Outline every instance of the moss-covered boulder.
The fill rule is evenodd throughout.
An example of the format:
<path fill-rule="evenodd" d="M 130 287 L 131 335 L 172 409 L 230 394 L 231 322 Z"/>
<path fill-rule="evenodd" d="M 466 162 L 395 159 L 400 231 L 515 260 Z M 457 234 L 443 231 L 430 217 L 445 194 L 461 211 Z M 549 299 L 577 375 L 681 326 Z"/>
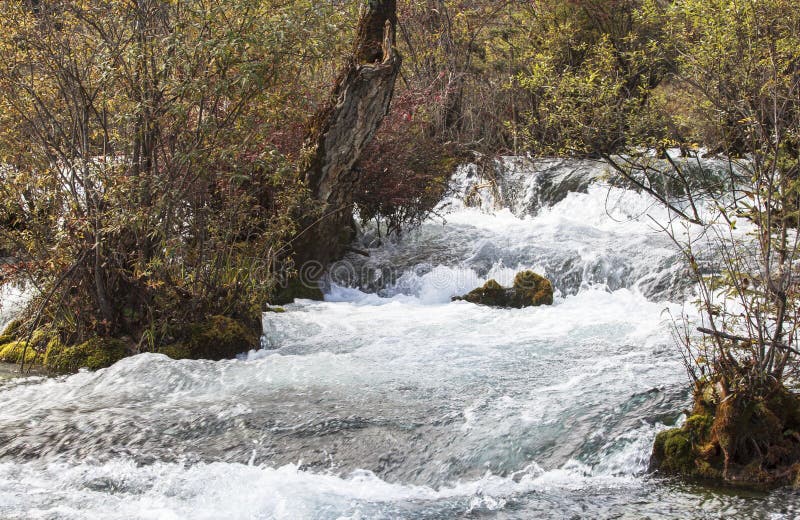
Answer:
<path fill-rule="evenodd" d="M 298 277 L 292 277 L 276 290 L 270 299 L 270 304 L 278 306 L 293 303 L 295 299 L 306 299 L 320 301 L 324 301 L 324 295 L 317 282 L 305 282 Z"/>
<path fill-rule="evenodd" d="M 508 306 L 509 295 L 507 289 L 503 287 L 494 279 L 490 279 L 483 286 L 473 290 L 461 297 L 455 297 L 454 300 L 463 300 L 471 303 L 502 307 Z"/>
<path fill-rule="evenodd" d="M 532 271 L 529 270 L 518 273 L 515 277 L 512 288 L 513 294 L 511 304 L 512 307 L 521 307 L 545 305 L 552 305 L 554 294 L 552 283 L 544 277 Z"/>
<path fill-rule="evenodd" d="M 661 432 L 656 436 L 651 457 L 651 464 L 658 469 L 672 474 L 691 475 L 694 471 L 692 448 L 688 433 L 681 428 L 673 428 Z"/>
<path fill-rule="evenodd" d="M 31 365 L 41 360 L 41 353 L 30 345 L 26 345 L 26 340 L 8 342 L 0 345 L 0 361 L 8 363 L 13 363 L 18 364 L 22 363 L 24 357 L 24 365 Z"/>
<path fill-rule="evenodd" d="M 96 337 L 82 343 L 73 345 L 64 345 L 57 337 L 51 339 L 48 344 L 43 363 L 48 370 L 58 373 L 71 373 L 83 368 L 87 368 L 91 370 L 96 370 L 110 366 L 130 354 L 129 350 L 124 342 L 117 339 L 105 337 Z"/>
<path fill-rule="evenodd" d="M 690 477 L 709 479 L 717 479 L 722 476 L 718 467 L 720 461 L 699 457 L 698 453 L 703 452 L 707 455 L 714 455 L 703 451 L 709 447 L 708 441 L 713 420 L 713 416 L 696 414 L 689 417 L 683 427 L 666 430 L 661 432 L 656 436 L 651 457 L 651 467 L 665 473 Z"/>
<path fill-rule="evenodd" d="M 726 484 L 755 488 L 769 488 L 795 483 L 800 477 L 800 398 L 781 385 L 775 384 L 765 395 L 753 396 L 738 395 L 725 389 L 724 385 L 703 381 L 696 385 L 693 411 L 682 427 L 663 431 L 656 436 L 650 463 L 651 470 L 673 475 L 715 481 Z"/>
<path fill-rule="evenodd" d="M 41 364 L 50 335 L 44 331 L 38 329 L 28 336 L 21 328 L 21 322 L 12 322 L 4 331 L 0 338 L 0 361 L 28 365 Z"/>
<path fill-rule="evenodd" d="M 516 275 L 512 287 L 508 288 L 503 287 L 496 281 L 491 279 L 482 286 L 460 297 L 454 297 L 453 301 L 462 300 L 477 304 L 499 307 L 521 308 L 530 306 L 551 305 L 553 301 L 553 288 L 551 282 L 542 276 L 532 271 L 522 271 Z"/>
<path fill-rule="evenodd" d="M 61 340 L 57 332 L 39 329 L 29 335 L 21 328 L 22 322 L 16 321 L 8 325 L 0 337 L 0 361 L 20 364 L 24 361 L 25 365 L 40 367 L 55 373 L 73 373 L 84 367 L 93 370 L 107 367 L 126 356 L 132 353 L 124 342 L 113 338 L 97 337 L 79 344 L 65 345 Z"/>
<path fill-rule="evenodd" d="M 208 317 L 206 320 L 186 326 L 179 335 L 181 338 L 177 343 L 160 347 L 159 352 L 175 359 L 206 359 L 213 360 L 230 359 L 243 352 L 258 348 L 260 344 L 260 336 L 259 332 L 232 318 L 217 315 Z"/>

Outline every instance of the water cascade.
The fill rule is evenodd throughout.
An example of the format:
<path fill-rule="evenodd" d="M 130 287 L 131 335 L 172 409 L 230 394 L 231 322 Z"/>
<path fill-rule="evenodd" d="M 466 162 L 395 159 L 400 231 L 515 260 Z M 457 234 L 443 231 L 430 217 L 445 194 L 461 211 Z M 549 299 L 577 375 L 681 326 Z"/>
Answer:
<path fill-rule="evenodd" d="M 687 376 L 670 333 L 671 317 L 689 310 L 679 303 L 691 290 L 678 254 L 652 221 L 668 217 L 649 197 L 608 181 L 604 165 L 588 161 L 528 161 L 507 159 L 493 179 L 482 178 L 475 167 L 461 167 L 453 179 L 453 192 L 422 227 L 394 241 L 381 236 L 376 227 L 365 226 L 359 245 L 370 257 L 355 255 L 331 266 L 324 302 L 300 301 L 264 315 L 265 349 L 227 361 L 174 361 L 155 353 L 135 356 L 104 370 L 59 378 L 33 377 L 0 382 L 0 518 L 371 518 L 794 518 L 800 511 L 800 499 L 787 490 L 764 494 L 737 494 L 669 481 L 646 475 L 654 434 L 681 419 L 679 411 L 689 403 Z M 548 276 L 557 288 L 554 306 L 522 309 L 497 309 L 449 300 L 493 278 L 508 285 L 517 271 L 529 268 Z"/>

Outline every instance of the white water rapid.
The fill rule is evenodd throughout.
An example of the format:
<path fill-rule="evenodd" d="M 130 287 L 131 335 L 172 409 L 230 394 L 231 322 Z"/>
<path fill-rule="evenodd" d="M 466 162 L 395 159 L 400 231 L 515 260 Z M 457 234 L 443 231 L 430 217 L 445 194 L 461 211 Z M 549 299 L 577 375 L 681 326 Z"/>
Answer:
<path fill-rule="evenodd" d="M 107 369 L 54 379 L 30 378 L 0 382 L 0 518 L 19 519 L 210 519 L 681 518 L 797 518 L 800 498 L 788 490 L 759 495 L 716 491 L 646 475 L 651 445 L 657 431 L 680 420 L 680 410 L 688 405 L 688 380 L 670 333 L 670 316 L 685 310 L 676 302 L 691 289 L 674 247 L 651 223 L 667 216 L 648 196 L 605 184 L 602 165 L 573 161 L 510 162 L 493 190 L 466 167 L 453 178 L 456 195 L 441 204 L 440 214 L 398 242 L 380 244 L 374 231 L 366 230 L 359 246 L 370 251 L 369 259 L 356 255 L 334 266 L 325 302 L 297 301 L 281 313 L 264 314 L 265 339 L 269 348 L 228 361 L 174 361 L 160 355 L 146 354 L 128 358 Z M 450 300 L 493 277 L 506 284 L 522 268 L 532 268 L 552 278 L 558 291 L 554 306 L 523 309 L 494 309 Z M 467 208 L 463 198 L 482 202 Z"/>

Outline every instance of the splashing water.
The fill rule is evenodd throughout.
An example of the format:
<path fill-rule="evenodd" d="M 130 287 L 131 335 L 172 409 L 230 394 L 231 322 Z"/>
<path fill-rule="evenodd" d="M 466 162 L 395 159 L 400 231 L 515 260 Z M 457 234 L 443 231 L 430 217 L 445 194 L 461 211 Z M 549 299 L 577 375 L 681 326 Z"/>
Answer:
<path fill-rule="evenodd" d="M 26 291 L 24 287 L 21 287 L 10 284 L 0 285 L 0 330 L 3 330 L 20 310 L 20 309 L 26 305 L 32 296 L 31 291 Z"/>
<path fill-rule="evenodd" d="M 398 242 L 378 245 L 373 231 L 365 231 L 362 246 L 370 250 L 370 258 L 351 257 L 333 267 L 325 302 L 297 301 L 282 312 L 264 316 L 265 339 L 270 348 L 228 361 L 176 361 L 151 353 L 128 358 L 107 369 L 55 379 L 29 378 L 0 383 L 0 518 L 449 518 L 462 516 L 500 518 L 794 518 L 800 509 L 800 500 L 788 490 L 765 494 L 733 494 L 651 478 L 646 473 L 650 449 L 656 431 L 678 420 L 679 411 L 688 404 L 687 383 L 679 353 L 669 336 L 669 314 L 682 311 L 674 301 L 688 291 L 683 268 L 668 241 L 651 226 L 649 217 L 667 218 L 645 195 L 603 185 L 598 165 L 548 162 L 539 172 L 515 168 L 500 185 L 479 192 L 480 207 L 466 207 L 461 200 L 477 181 L 467 167 L 453 179 L 463 190 L 441 205 L 447 220 L 433 219 Z M 492 277 L 507 284 L 521 268 L 533 268 L 555 280 L 557 299 L 552 307 L 506 310 L 449 301 Z"/>

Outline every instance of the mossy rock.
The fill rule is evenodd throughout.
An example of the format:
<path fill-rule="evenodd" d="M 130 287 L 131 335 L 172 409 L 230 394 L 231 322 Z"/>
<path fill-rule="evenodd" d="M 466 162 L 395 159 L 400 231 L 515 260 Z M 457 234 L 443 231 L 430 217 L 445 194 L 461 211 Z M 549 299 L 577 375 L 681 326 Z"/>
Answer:
<path fill-rule="evenodd" d="M 481 287 L 473 290 L 461 297 L 456 297 L 452 300 L 461 300 L 477 304 L 500 307 L 504 307 L 508 306 L 509 295 L 507 289 L 502 287 L 496 280 L 490 279 Z"/>
<path fill-rule="evenodd" d="M 11 323 L 6 329 L 8 332 L 10 327 L 12 332 L 2 334 L 7 338 L 12 337 L 16 339 L 0 343 L 0 361 L 12 363 L 22 363 L 24 354 L 24 364 L 36 364 L 41 363 L 48 342 L 51 338 L 52 334 L 43 330 L 36 330 L 29 336 L 20 330 L 20 324 L 15 324 Z"/>
<path fill-rule="evenodd" d="M 714 421 L 714 417 L 712 415 L 702 414 L 696 414 L 689 417 L 686 422 L 685 429 L 689 434 L 693 442 L 700 443 L 709 438 Z"/>
<path fill-rule="evenodd" d="M 270 300 L 270 304 L 279 306 L 292 303 L 297 299 L 305 299 L 319 301 L 324 301 L 324 294 L 316 282 L 304 282 L 297 277 L 293 277 L 288 280 L 284 286 L 279 288 L 272 296 Z"/>
<path fill-rule="evenodd" d="M 512 301 L 512 306 L 517 307 L 521 307 L 547 305 L 553 305 L 554 293 L 552 283 L 544 277 L 532 271 L 529 270 L 518 273 L 515 277 L 513 285 L 514 295 Z"/>
<path fill-rule="evenodd" d="M 178 343 L 174 344 L 166 345 L 158 349 L 158 352 L 176 360 L 187 359 L 193 359 L 192 351 L 188 345 L 184 343 Z"/>
<path fill-rule="evenodd" d="M 520 308 L 532 306 L 549 305 L 553 304 L 553 288 L 550 281 L 532 271 L 524 271 L 516 274 L 513 286 L 509 288 L 502 287 L 497 281 L 491 279 L 482 286 L 460 297 L 454 297 L 453 301 L 464 300 L 472 303 L 496 307 L 505 307 Z"/>
<path fill-rule="evenodd" d="M 764 395 L 726 394 L 723 386 L 705 380 L 699 382 L 695 389 L 693 411 L 682 427 L 661 432 L 656 438 L 651 458 L 651 469 L 663 473 L 716 481 L 722 484 L 758 489 L 766 489 L 798 482 L 800 471 L 800 398 L 778 383 Z M 728 397 L 721 399 L 716 388 Z"/>
<path fill-rule="evenodd" d="M 96 337 L 80 344 L 64 346 L 58 338 L 51 339 L 47 347 L 44 359 L 44 364 L 47 369 L 57 373 L 72 373 L 82 368 L 87 368 L 91 370 L 96 370 L 108 367 L 127 356 L 129 352 L 124 342 L 117 339 L 105 337 Z"/>
<path fill-rule="evenodd" d="M 18 341 L 11 341 L 4 344 L 0 345 L 0 361 L 18 364 L 23 362 L 24 355 L 24 365 L 33 364 L 41 360 L 41 353 L 36 350 L 31 344 L 26 345 L 26 340 L 20 340 Z"/>
<path fill-rule="evenodd" d="M 673 428 L 659 433 L 656 437 L 651 460 L 651 464 L 655 465 L 659 470 L 674 474 L 678 474 L 688 476 L 694 474 L 694 459 L 691 441 L 687 432 L 682 428 Z"/>
<path fill-rule="evenodd" d="M 234 358 L 238 354 L 260 347 L 260 333 L 246 326 L 241 322 L 228 317 L 216 315 L 212 316 L 201 322 L 192 324 L 184 328 L 181 334 L 182 340 L 174 344 L 162 346 L 158 351 L 174 359 L 202 359 L 217 360 Z"/>

